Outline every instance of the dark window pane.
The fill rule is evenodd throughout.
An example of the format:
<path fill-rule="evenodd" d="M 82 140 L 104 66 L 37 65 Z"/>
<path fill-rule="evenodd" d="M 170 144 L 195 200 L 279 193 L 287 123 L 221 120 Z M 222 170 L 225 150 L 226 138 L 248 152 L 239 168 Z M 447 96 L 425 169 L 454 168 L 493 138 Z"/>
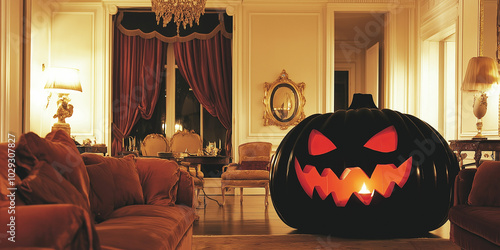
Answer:
<path fill-rule="evenodd" d="M 207 111 L 204 109 L 203 118 L 203 124 L 204 128 L 203 143 L 205 146 L 209 144 L 209 142 L 215 142 L 217 147 L 224 150 L 220 153 L 225 154 L 225 149 L 224 151 L 225 146 L 226 130 L 220 122 L 218 118 L 213 116 Z"/>
<path fill-rule="evenodd" d="M 152 116 L 150 120 L 146 120 L 142 118 L 135 124 L 129 136 L 135 138 L 135 149 L 139 150 L 140 144 L 147 135 L 154 133 L 165 135 L 164 130 L 163 124 L 165 124 L 166 110 L 166 103 L 165 80 L 165 71 L 162 71 L 161 78 L 161 85 L 159 95 L 155 109 Z M 128 139 L 126 139 L 125 142 L 126 149 L 130 149 Z"/>
<path fill-rule="evenodd" d="M 182 125 L 182 128 L 190 131 L 193 130 L 198 134 L 200 134 L 200 105 L 194 94 L 185 80 L 180 73 L 178 69 L 176 69 L 176 83 L 175 90 L 176 88 L 175 101 L 175 125 L 179 124 Z"/>

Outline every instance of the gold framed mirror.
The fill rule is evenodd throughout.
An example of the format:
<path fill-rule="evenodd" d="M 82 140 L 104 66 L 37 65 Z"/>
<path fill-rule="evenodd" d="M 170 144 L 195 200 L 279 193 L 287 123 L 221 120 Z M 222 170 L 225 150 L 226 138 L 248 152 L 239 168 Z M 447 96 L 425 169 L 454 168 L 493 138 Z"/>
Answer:
<path fill-rule="evenodd" d="M 265 89 L 263 102 L 265 106 L 264 117 L 264 126 L 276 125 L 277 126 L 284 130 L 291 126 L 296 125 L 305 118 L 304 107 L 306 101 L 303 92 L 306 85 L 302 82 L 297 84 L 288 78 L 288 74 L 283 70 L 277 80 L 271 83 L 265 82 L 264 90 Z"/>

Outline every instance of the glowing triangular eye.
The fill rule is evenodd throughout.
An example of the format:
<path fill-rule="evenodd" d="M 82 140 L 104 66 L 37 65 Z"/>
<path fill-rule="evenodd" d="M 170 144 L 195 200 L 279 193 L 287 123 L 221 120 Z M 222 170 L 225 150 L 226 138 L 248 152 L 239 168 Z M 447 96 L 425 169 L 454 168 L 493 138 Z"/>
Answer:
<path fill-rule="evenodd" d="M 386 153 L 394 151 L 397 149 L 397 144 L 398 138 L 397 133 L 393 125 L 383 130 L 378 133 L 371 138 L 369 140 L 364 146 L 364 147 L 380 152 Z"/>
<path fill-rule="evenodd" d="M 308 142 L 308 146 L 309 154 L 312 155 L 319 155 L 327 153 L 336 149 L 336 147 L 331 140 L 330 140 L 326 137 L 320 132 L 314 129 L 313 129 L 310 134 Z"/>

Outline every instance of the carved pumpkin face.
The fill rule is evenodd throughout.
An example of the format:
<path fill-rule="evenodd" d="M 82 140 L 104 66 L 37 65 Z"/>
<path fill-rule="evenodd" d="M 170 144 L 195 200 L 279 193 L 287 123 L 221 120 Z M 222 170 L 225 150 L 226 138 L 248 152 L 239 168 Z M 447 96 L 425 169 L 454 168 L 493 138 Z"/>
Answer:
<path fill-rule="evenodd" d="M 290 226 L 298 229 L 343 234 L 385 235 L 423 233 L 441 226 L 446 220 L 451 201 L 452 184 L 459 169 L 457 161 L 445 140 L 429 125 L 415 117 L 390 110 L 359 108 L 327 114 L 310 116 L 289 132 L 278 148 L 272 162 L 270 188 L 274 206 L 281 219 Z"/>
<path fill-rule="evenodd" d="M 391 164 L 377 164 L 370 178 L 360 167 L 351 167 L 345 168 L 341 175 L 337 176 L 330 168 L 324 168 L 320 176 L 315 166 L 306 165 L 303 170 L 297 158 L 294 159 L 295 171 L 300 184 L 309 197 L 313 197 L 314 188 L 323 201 L 330 193 L 337 207 L 344 207 L 353 193 L 364 205 L 369 205 L 372 199 L 372 195 L 377 192 L 387 199 L 391 195 L 395 184 L 402 188 L 408 179 L 411 171 L 412 156 L 398 166 Z M 397 133 L 394 126 L 390 126 L 371 137 L 363 146 L 366 148 L 383 153 L 395 152 L 397 148 Z M 337 149 L 335 144 L 316 129 L 312 129 L 308 139 L 308 153 L 313 156 L 322 155 Z"/>

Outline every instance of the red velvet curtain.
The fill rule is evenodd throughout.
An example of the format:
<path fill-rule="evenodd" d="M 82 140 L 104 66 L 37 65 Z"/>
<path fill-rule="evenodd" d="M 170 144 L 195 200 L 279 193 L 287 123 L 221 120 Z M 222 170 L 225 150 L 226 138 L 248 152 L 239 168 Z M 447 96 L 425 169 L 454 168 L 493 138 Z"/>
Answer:
<path fill-rule="evenodd" d="M 115 155 L 122 151 L 122 139 L 129 135 L 133 127 L 141 117 L 147 120 L 151 118 L 158 99 L 160 95 L 161 73 L 166 62 L 166 44 L 155 38 L 149 39 L 145 39 L 138 36 L 128 36 L 123 34 L 115 27 L 114 38 L 113 73 L 113 122 L 112 155 Z"/>
<path fill-rule="evenodd" d="M 195 96 L 205 109 L 213 116 L 218 118 L 223 126 L 227 129 L 226 138 L 226 154 L 230 156 L 231 146 L 232 116 L 232 70 L 231 39 L 225 38 L 219 31 L 212 39 L 202 40 L 195 39 L 190 41 L 179 43 L 174 43 L 175 58 L 180 72 L 192 89 Z"/>

